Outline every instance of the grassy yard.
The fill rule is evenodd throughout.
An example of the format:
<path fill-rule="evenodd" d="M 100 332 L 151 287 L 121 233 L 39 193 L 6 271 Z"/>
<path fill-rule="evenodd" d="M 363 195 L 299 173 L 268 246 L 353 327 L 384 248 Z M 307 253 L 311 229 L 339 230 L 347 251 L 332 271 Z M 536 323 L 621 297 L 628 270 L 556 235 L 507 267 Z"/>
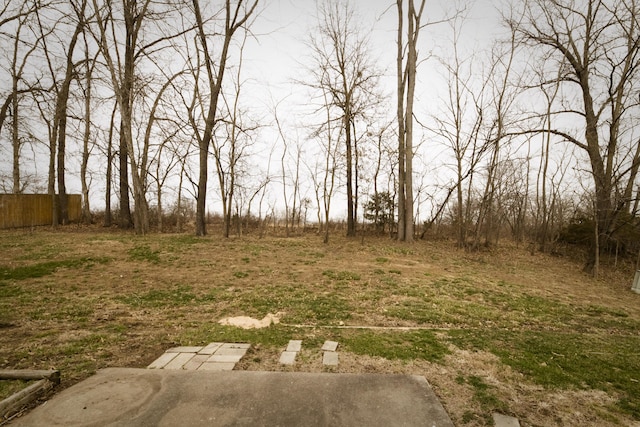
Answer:
<path fill-rule="evenodd" d="M 599 281 L 582 274 L 579 262 L 543 254 L 532 255 L 511 245 L 478 254 L 456 250 L 451 242 L 422 242 L 403 244 L 382 238 L 346 239 L 336 236 L 325 246 L 317 235 L 290 237 L 197 238 L 189 235 L 154 235 L 142 237 L 94 228 L 69 227 L 58 231 L 0 231 L 0 369 L 60 369 L 64 388 L 105 367 L 145 367 L 169 347 L 180 345 L 202 345 L 215 341 L 249 342 L 254 345 L 236 369 L 406 373 L 426 376 L 456 425 L 491 425 L 491 412 L 499 411 L 518 417 L 525 426 L 637 425 L 640 421 L 640 296 L 630 292 L 632 271 L 607 271 Z M 217 324 L 221 317 L 243 315 L 261 318 L 268 313 L 280 313 L 281 323 L 262 330 L 245 330 Z M 278 365 L 278 356 L 290 339 L 303 339 L 303 348 L 294 367 Z M 327 338 L 339 342 L 340 364 L 337 368 L 322 367 L 320 347 Z M 0 384 L 0 398 L 15 390 L 15 385 Z"/>

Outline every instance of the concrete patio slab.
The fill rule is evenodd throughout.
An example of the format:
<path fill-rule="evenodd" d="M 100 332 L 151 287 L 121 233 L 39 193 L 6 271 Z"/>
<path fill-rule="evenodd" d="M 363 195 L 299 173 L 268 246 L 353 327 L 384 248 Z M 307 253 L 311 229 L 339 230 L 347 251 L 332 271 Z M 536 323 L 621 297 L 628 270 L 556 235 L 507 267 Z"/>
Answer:
<path fill-rule="evenodd" d="M 59 393 L 46 403 L 13 422 L 17 426 L 167 426 L 183 425 L 196 426 L 287 426 L 302 425 L 325 426 L 404 426 L 453 427 L 452 423 L 424 377 L 403 375 L 233 371 L 229 372 L 210 372 L 181 370 L 109 368 Z"/>

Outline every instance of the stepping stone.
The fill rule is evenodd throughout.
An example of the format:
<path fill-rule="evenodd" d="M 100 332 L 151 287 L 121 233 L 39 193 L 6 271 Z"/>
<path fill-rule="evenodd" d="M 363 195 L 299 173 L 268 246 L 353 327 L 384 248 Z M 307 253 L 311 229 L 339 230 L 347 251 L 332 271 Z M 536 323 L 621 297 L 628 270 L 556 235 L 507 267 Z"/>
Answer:
<path fill-rule="evenodd" d="M 164 366 L 164 369 L 170 369 L 179 370 L 184 368 L 182 367 L 194 357 L 194 353 L 178 353 L 174 359 L 170 361 L 167 365 Z"/>
<path fill-rule="evenodd" d="M 297 354 L 297 352 L 293 351 L 284 351 L 281 355 L 279 360 L 280 364 L 287 365 L 292 365 L 295 363 L 295 359 Z"/>
<path fill-rule="evenodd" d="M 168 350 L 148 366 L 149 369 L 188 370 L 212 370 L 216 371 L 233 370 L 235 366 L 247 352 L 251 345 L 246 343 L 211 343 L 205 347 L 187 346 L 175 347 Z"/>
<path fill-rule="evenodd" d="M 208 355 L 204 355 L 198 354 L 191 358 L 184 366 L 183 364 L 183 369 L 188 370 L 197 370 L 202 364 L 202 363 L 206 362 L 209 357 Z"/>
<path fill-rule="evenodd" d="M 521 427 L 518 419 L 514 417 L 505 415 L 498 413 L 492 413 L 493 418 L 495 427 Z"/>
<path fill-rule="evenodd" d="M 323 365 L 330 366 L 337 366 L 338 364 L 338 353 L 331 351 L 325 351 L 323 354 Z"/>
<path fill-rule="evenodd" d="M 205 362 L 197 369 L 200 371 L 231 371 L 235 368 L 235 363 L 231 362 Z"/>
<path fill-rule="evenodd" d="M 223 343 L 221 347 L 221 348 L 238 349 L 244 349 L 246 350 L 250 348 L 252 344 L 246 343 Z"/>
<path fill-rule="evenodd" d="M 168 363 L 176 357 L 178 353 L 164 353 L 147 367 L 149 368 L 147 369 L 161 369 L 165 367 Z"/>
<path fill-rule="evenodd" d="M 239 357 L 240 358 L 246 354 L 247 349 L 239 348 L 226 348 L 223 346 L 217 350 L 213 355 L 214 355 L 237 356 L 239 361 Z"/>
<path fill-rule="evenodd" d="M 327 351 L 334 352 L 336 351 L 338 346 L 338 342 L 332 341 L 325 341 L 321 349 L 323 351 Z"/>
<path fill-rule="evenodd" d="M 301 348 L 302 340 L 290 340 L 287 347 L 286 352 L 297 352 L 301 351 Z"/>
<path fill-rule="evenodd" d="M 215 342 L 217 343 L 211 343 L 199 351 L 198 350 L 198 354 L 209 355 L 211 355 L 215 353 L 224 343 L 219 343 Z"/>
<path fill-rule="evenodd" d="M 183 346 L 181 347 L 175 347 L 170 349 L 165 352 L 167 353 L 196 353 L 200 351 L 204 347 Z"/>
<path fill-rule="evenodd" d="M 206 362 L 232 363 L 236 363 L 239 362 L 242 357 L 242 355 L 227 355 L 215 354 L 210 356 L 209 356 Z"/>

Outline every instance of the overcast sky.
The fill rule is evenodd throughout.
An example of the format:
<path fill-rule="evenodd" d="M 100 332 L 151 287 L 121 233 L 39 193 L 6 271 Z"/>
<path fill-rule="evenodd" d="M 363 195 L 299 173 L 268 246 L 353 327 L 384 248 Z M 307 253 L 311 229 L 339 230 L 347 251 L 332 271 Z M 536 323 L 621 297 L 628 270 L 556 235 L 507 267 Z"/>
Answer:
<path fill-rule="evenodd" d="M 317 25 L 317 0 L 270 0 L 263 2 L 259 14 L 251 28 L 255 36 L 247 43 L 243 58 L 243 76 L 247 80 L 243 95 L 256 103 L 255 107 L 264 111 L 264 119 L 268 121 L 272 118 L 269 111 L 274 103 L 285 100 L 278 109 L 290 130 L 300 124 L 300 110 L 309 102 L 307 89 L 294 81 L 306 80 L 305 68 L 312 62 L 311 53 L 306 44 Z M 395 113 L 397 10 L 394 0 L 351 0 L 355 11 L 354 17 L 361 31 L 368 35 L 372 55 L 385 76 L 381 81 L 383 93 L 387 94 L 391 120 Z M 449 23 L 426 26 L 419 35 L 419 59 L 424 60 L 419 66 L 416 94 L 416 115 L 424 120 L 439 110 L 438 99 L 443 96 L 447 86 L 442 76 L 442 68 L 435 57 L 451 56 L 452 27 Z M 461 2 L 466 10 L 461 39 L 461 48 L 463 57 L 488 48 L 493 40 L 503 31 L 497 6 L 499 2 L 487 0 Z M 463 7 L 447 0 L 431 0 L 427 1 L 422 23 L 440 21 Z M 441 168 L 447 160 L 437 158 L 440 152 L 447 156 L 442 146 L 424 146 L 429 152 L 430 164 L 416 163 L 416 173 L 429 179 L 441 180 L 447 178 L 435 177 L 434 169 Z M 333 210 L 336 217 L 344 217 L 344 213 L 339 196 Z M 277 135 L 267 128 L 262 131 L 261 139 L 278 139 Z M 297 130 L 304 137 L 306 131 Z M 280 167 L 275 165 L 272 172 Z"/>

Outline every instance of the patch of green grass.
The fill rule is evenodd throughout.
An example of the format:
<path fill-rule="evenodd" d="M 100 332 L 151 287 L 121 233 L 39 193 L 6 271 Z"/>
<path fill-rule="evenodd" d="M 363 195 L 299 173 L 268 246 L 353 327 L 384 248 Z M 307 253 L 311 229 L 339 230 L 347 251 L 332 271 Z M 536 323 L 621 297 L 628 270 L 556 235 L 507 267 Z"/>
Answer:
<path fill-rule="evenodd" d="M 57 309 L 52 318 L 63 320 L 71 320 L 77 322 L 84 322 L 88 321 L 89 316 L 91 316 L 94 312 L 92 305 L 87 304 L 85 305 L 74 305 L 65 301 L 66 304 L 59 304 Z"/>
<path fill-rule="evenodd" d="M 390 260 L 388 258 L 384 257 L 377 257 L 375 260 L 376 263 L 382 264 L 390 262 Z"/>
<path fill-rule="evenodd" d="M 522 373 L 531 381 L 552 389 L 598 389 L 608 392 L 615 391 L 620 397 L 617 407 L 640 421 L 640 402 L 637 398 L 640 394 L 640 375 L 637 368 L 640 364 L 640 336 L 616 336 L 552 332 L 528 331 L 507 331 L 487 330 L 482 332 L 463 330 L 449 331 L 449 338 L 457 347 L 485 350 L 496 354 L 503 363 Z"/>
<path fill-rule="evenodd" d="M 225 326 L 211 322 L 206 323 L 200 323 L 191 328 L 187 328 L 176 337 L 177 342 L 181 345 L 205 345 L 212 342 L 240 342 L 251 343 L 252 346 L 259 345 L 281 348 L 286 347 L 287 343 L 298 331 L 294 329 L 279 325 L 271 325 L 270 327 L 259 329 L 244 329 L 231 326 Z"/>
<path fill-rule="evenodd" d="M 176 252 L 180 251 L 186 247 L 191 246 L 197 244 L 203 243 L 203 239 L 194 235 L 186 235 L 171 236 L 166 243 L 168 251 Z"/>
<path fill-rule="evenodd" d="M 128 251 L 129 258 L 134 261 L 146 261 L 155 264 L 161 263 L 160 262 L 159 250 L 153 250 L 147 245 L 140 245 L 133 248 Z"/>
<path fill-rule="evenodd" d="M 4 298 L 8 298 L 17 297 L 21 295 L 25 294 L 24 289 L 19 286 L 1 282 L 0 280 L 0 299 Z"/>
<path fill-rule="evenodd" d="M 133 307 L 139 308 L 143 307 L 148 308 L 158 308 L 170 306 L 183 306 L 188 305 L 196 301 L 196 295 L 192 291 L 191 286 L 177 286 L 172 289 L 164 290 L 158 289 L 150 290 L 146 293 L 120 296 L 115 298 L 118 300 Z"/>
<path fill-rule="evenodd" d="M 353 309 L 346 299 L 335 293 L 327 294 L 305 294 L 293 296 L 290 300 L 283 301 L 288 320 L 297 323 L 307 323 L 311 322 L 328 323 L 337 321 L 350 319 Z"/>
<path fill-rule="evenodd" d="M 347 271 L 323 270 L 322 275 L 330 279 L 342 281 L 356 281 L 360 280 L 360 276 L 358 273 Z"/>
<path fill-rule="evenodd" d="M 234 273 L 233 271 L 233 276 L 237 278 L 245 278 L 249 276 L 249 274 L 248 272 L 240 271 L 235 271 Z"/>
<path fill-rule="evenodd" d="M 474 390 L 474 398 L 481 406 L 484 412 L 490 413 L 496 411 L 504 412 L 508 409 L 507 405 L 498 398 L 492 391 L 493 387 L 489 385 L 479 376 L 472 375 L 467 378 L 466 381 Z"/>
<path fill-rule="evenodd" d="M 16 281 L 43 277 L 52 274 L 57 270 L 61 268 L 80 268 L 82 267 L 91 268 L 97 263 L 103 264 L 109 262 L 110 258 L 79 258 L 75 259 L 54 261 L 48 261 L 31 265 L 15 267 L 15 268 L 0 266 L 0 281 L 5 280 L 16 280 Z"/>
<path fill-rule="evenodd" d="M 397 359 L 404 360 L 421 359 L 433 362 L 440 362 L 449 352 L 448 348 L 441 342 L 438 339 L 432 331 L 424 330 L 417 331 L 395 332 L 391 333 L 387 332 L 365 331 L 354 331 L 342 337 L 343 345 L 347 350 L 357 354 L 381 357 L 392 360 Z"/>

